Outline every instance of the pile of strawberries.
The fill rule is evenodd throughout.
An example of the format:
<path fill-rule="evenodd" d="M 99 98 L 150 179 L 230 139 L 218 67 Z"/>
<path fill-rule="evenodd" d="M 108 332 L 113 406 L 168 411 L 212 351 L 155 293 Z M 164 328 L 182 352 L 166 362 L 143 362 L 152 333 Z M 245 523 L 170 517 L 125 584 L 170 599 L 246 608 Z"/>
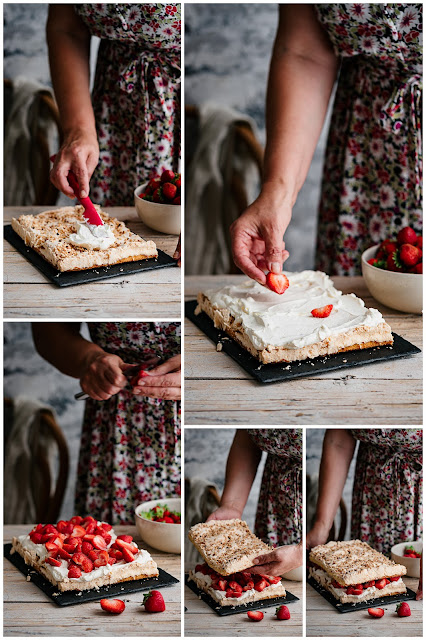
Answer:
<path fill-rule="evenodd" d="M 259 592 L 263 591 L 264 589 L 272 584 L 277 584 L 282 579 L 278 576 L 272 576 L 260 574 L 252 574 L 247 571 L 239 572 L 226 577 L 219 574 L 204 563 L 196 566 L 195 571 L 200 572 L 204 575 L 209 575 L 212 580 L 211 587 L 217 590 L 226 592 L 226 598 L 240 598 L 244 592 L 254 589 Z"/>
<path fill-rule="evenodd" d="M 122 560 L 126 563 L 132 562 L 139 550 L 133 541 L 132 535 L 120 535 L 109 548 L 112 538 L 109 532 L 113 527 L 105 522 L 98 525 L 97 520 L 90 516 L 85 517 L 75 516 L 68 521 L 60 520 L 56 526 L 49 524 L 39 524 L 28 534 L 33 544 L 44 544 L 48 552 L 45 562 L 53 566 L 60 567 L 63 559 L 68 562 L 68 578 L 81 578 L 82 572 L 87 573 L 101 566 L 111 565 Z"/>
<path fill-rule="evenodd" d="M 174 524 L 181 524 L 181 514 L 177 511 L 173 511 L 169 510 L 167 505 L 156 505 L 147 512 L 142 512 L 139 514 L 143 517 L 152 521 L 159 522 Z"/>
<path fill-rule="evenodd" d="M 385 578 L 378 580 L 372 580 L 368 582 L 361 584 L 351 585 L 347 587 L 343 585 L 341 585 L 335 580 L 332 581 L 332 586 L 336 588 L 344 589 L 348 595 L 362 595 L 363 591 L 368 588 L 373 586 L 380 590 L 382 590 L 385 586 L 391 582 L 395 582 L 399 580 L 400 576 Z"/>
<path fill-rule="evenodd" d="M 405 227 L 399 231 L 396 240 L 385 239 L 380 245 L 374 258 L 368 260 L 368 263 L 375 267 L 396 272 L 400 272 L 422 274 L 422 236 L 417 234 L 411 227 Z"/>
<path fill-rule="evenodd" d="M 415 558 L 421 558 L 422 556 L 423 555 L 419 552 L 416 552 L 413 546 L 411 545 L 412 546 L 407 546 L 404 551 L 404 557 Z"/>
<path fill-rule="evenodd" d="M 152 202 L 157 203 L 179 205 L 181 204 L 181 174 L 166 169 L 161 175 L 151 179 L 146 187 L 144 192 L 139 194 L 139 198 Z"/>

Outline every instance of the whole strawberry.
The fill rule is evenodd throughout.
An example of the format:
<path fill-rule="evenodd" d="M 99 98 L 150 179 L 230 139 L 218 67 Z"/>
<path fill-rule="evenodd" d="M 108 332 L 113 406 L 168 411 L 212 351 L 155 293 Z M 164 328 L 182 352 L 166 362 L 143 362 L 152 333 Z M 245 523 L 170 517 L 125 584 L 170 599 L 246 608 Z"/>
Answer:
<path fill-rule="evenodd" d="M 410 227 L 405 227 L 400 230 L 397 236 L 397 241 L 399 245 L 407 244 L 416 244 L 417 240 L 417 235 L 415 231 Z"/>
<path fill-rule="evenodd" d="M 144 595 L 143 605 L 146 611 L 152 613 L 165 611 L 165 603 L 162 595 L 158 590 L 154 590 Z"/>
<path fill-rule="evenodd" d="M 169 170 L 164 170 L 161 176 L 161 182 L 163 183 L 172 182 L 175 178 L 175 174 L 173 171 Z"/>
<path fill-rule="evenodd" d="M 162 186 L 163 196 L 169 200 L 173 200 L 176 197 L 177 187 L 173 184 L 170 182 L 164 182 Z"/>
<path fill-rule="evenodd" d="M 411 616 L 411 611 L 408 603 L 407 602 L 403 602 L 398 605 L 397 606 L 396 610 L 398 617 L 407 617 Z"/>
<path fill-rule="evenodd" d="M 290 619 L 290 612 L 287 606 L 283 605 L 282 605 L 276 609 L 276 615 L 278 620 L 286 620 Z"/>
<path fill-rule="evenodd" d="M 388 270 L 396 272 L 400 272 L 404 270 L 403 269 L 402 264 L 400 260 L 399 251 L 395 251 L 395 252 L 389 255 L 387 259 L 386 264 Z"/>
<path fill-rule="evenodd" d="M 421 261 L 422 257 L 422 251 L 417 247 L 410 244 L 403 244 L 400 249 L 400 259 L 403 264 L 408 267 L 414 266 Z"/>

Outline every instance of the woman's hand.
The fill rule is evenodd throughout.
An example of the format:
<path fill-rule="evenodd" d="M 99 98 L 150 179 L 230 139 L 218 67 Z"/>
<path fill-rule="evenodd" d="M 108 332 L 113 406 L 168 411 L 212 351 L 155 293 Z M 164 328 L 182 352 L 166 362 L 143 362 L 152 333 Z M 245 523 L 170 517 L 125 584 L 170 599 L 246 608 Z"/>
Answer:
<path fill-rule="evenodd" d="M 133 393 L 137 395 L 142 395 L 147 397 L 171 400 L 181 400 L 181 354 L 172 357 L 162 364 L 147 372 L 143 372 L 144 377 L 142 377 L 138 380 L 137 384 L 133 389 Z"/>
<path fill-rule="evenodd" d="M 93 400 L 106 400 L 120 391 L 128 382 L 127 378 L 123 375 L 123 370 L 129 367 L 118 356 L 103 352 L 96 351 L 95 353 L 91 352 L 85 362 L 80 377 L 80 383 L 82 390 L 88 394 Z"/>
<path fill-rule="evenodd" d="M 271 575 L 276 576 L 280 576 L 295 568 L 302 566 L 303 562 L 303 554 L 302 543 L 295 545 L 286 545 L 275 549 L 270 553 L 259 556 L 254 560 L 254 566 L 248 569 L 251 573 Z"/>
<path fill-rule="evenodd" d="M 95 132 L 81 131 L 77 130 L 67 135 L 60 149 L 56 155 L 54 165 L 50 173 L 50 179 L 55 186 L 66 195 L 71 198 L 79 197 L 83 198 L 88 196 L 90 188 L 89 185 L 90 179 L 97 165 L 99 157 L 99 147 Z M 80 187 L 80 193 L 75 195 L 69 184 L 67 177 L 70 170 L 74 172 Z"/>
<path fill-rule="evenodd" d="M 210 514 L 206 521 L 216 520 L 220 520 L 241 519 L 242 513 L 243 512 L 236 507 L 232 506 L 223 505 Z"/>
<path fill-rule="evenodd" d="M 306 548 L 310 549 L 318 545 L 325 544 L 327 541 L 331 526 L 330 528 L 324 524 L 320 523 L 314 523 L 312 529 L 307 533 L 306 538 Z"/>
<path fill-rule="evenodd" d="M 248 276 L 263 285 L 267 282 L 264 271 L 270 271 L 281 274 L 283 262 L 290 256 L 285 247 L 283 237 L 291 218 L 291 206 L 282 201 L 274 191 L 274 187 L 265 187 L 259 196 L 230 227 L 234 263 Z"/>

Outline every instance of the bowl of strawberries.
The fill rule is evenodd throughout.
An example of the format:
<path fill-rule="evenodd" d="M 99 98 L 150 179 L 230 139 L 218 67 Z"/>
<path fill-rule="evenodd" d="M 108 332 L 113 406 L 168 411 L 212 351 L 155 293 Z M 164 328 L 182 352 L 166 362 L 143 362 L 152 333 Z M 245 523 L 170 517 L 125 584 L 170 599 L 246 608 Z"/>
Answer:
<path fill-rule="evenodd" d="M 139 217 L 146 225 L 155 230 L 164 233 L 175 235 L 179 235 L 181 228 L 181 174 L 168 170 L 164 170 L 161 174 L 152 178 L 147 182 L 137 187 L 134 191 L 134 200 L 137 213 Z"/>
<path fill-rule="evenodd" d="M 396 239 L 386 239 L 381 243 L 366 250 L 362 255 L 362 274 L 369 290 L 376 300 L 389 307 L 404 312 L 422 314 L 422 296 L 423 292 L 422 273 L 422 236 L 417 234 L 411 227 L 405 227 L 398 232 Z"/>
<path fill-rule="evenodd" d="M 154 548 L 163 551 L 171 553 L 181 553 L 181 502 L 180 498 L 168 498 L 168 499 L 148 501 L 137 506 L 135 510 L 135 521 L 137 529 L 143 541 Z"/>
<path fill-rule="evenodd" d="M 411 542 L 404 542 L 394 545 L 391 549 L 391 559 L 395 561 L 397 564 L 401 564 L 405 566 L 407 570 L 407 576 L 418 578 L 420 577 L 420 566 L 421 568 L 420 560 L 422 556 L 422 541 L 415 541 Z"/>

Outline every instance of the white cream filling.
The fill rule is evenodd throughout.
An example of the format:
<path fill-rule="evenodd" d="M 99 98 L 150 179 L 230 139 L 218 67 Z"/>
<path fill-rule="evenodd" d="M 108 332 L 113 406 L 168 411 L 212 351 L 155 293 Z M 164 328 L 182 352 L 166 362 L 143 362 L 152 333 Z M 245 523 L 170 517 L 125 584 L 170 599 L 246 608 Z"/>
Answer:
<path fill-rule="evenodd" d="M 319 568 L 314 567 L 310 567 L 310 572 L 315 575 L 323 579 L 326 583 L 329 589 L 337 599 L 345 595 L 348 595 L 345 588 L 339 588 L 335 587 L 331 584 L 333 579 L 323 570 Z M 375 594 L 379 597 L 381 591 L 374 586 L 364 589 L 361 595 L 350 594 L 349 597 L 355 601 L 365 597 L 365 595 L 371 595 Z M 401 576 L 399 580 L 394 582 L 395 586 L 403 583 Z"/>
<path fill-rule="evenodd" d="M 108 575 L 113 575 L 120 571 L 121 567 L 130 565 L 136 567 L 141 567 L 152 560 L 151 555 L 145 550 L 141 549 L 135 556 L 134 562 L 128 563 L 123 560 L 118 561 L 112 565 L 103 566 L 86 573 L 82 571 L 81 577 L 77 578 L 68 579 L 73 582 L 89 582 L 100 577 Z M 44 544 L 36 544 L 30 539 L 29 535 L 21 535 L 18 538 L 24 548 L 36 553 L 41 561 L 45 560 L 49 553 Z M 61 566 L 54 566 L 44 562 L 44 567 L 47 573 L 53 577 L 57 581 L 61 581 L 68 577 L 68 573 L 69 569 L 67 560 L 59 558 L 56 559 L 61 560 Z M 110 530 L 111 540 L 107 547 L 108 548 L 112 546 L 117 538 L 116 534 Z M 98 527 L 101 523 L 102 522 L 98 522 Z"/>
<path fill-rule="evenodd" d="M 194 572 L 194 576 L 203 583 L 208 589 L 211 592 L 220 600 L 226 597 L 226 591 L 219 590 L 211 588 L 212 580 L 211 575 L 205 575 L 200 572 Z M 257 593 L 256 589 L 253 589 L 242 592 L 241 596 L 237 598 L 227 598 L 227 600 L 236 602 L 240 603 L 244 601 Z M 270 585 L 264 589 L 261 593 L 271 591 L 278 588 L 282 586 L 282 582 L 281 581 L 277 583 Z"/>
<path fill-rule="evenodd" d="M 268 345 L 292 349 L 301 348 L 321 341 L 330 336 L 343 333 L 363 325 L 374 327 L 384 321 L 379 310 L 366 308 L 364 302 L 353 294 L 344 295 L 335 288 L 330 278 L 323 272 L 306 270 L 299 273 L 286 272 L 290 285 L 283 295 L 278 294 L 252 280 L 236 285 L 229 285 L 217 290 L 208 290 L 204 292 L 215 308 L 226 308 L 243 327 L 256 349 L 266 349 Z M 311 310 L 319 308 L 332 303 L 333 309 L 329 317 L 320 319 L 312 316 Z"/>
<path fill-rule="evenodd" d="M 76 246 L 94 250 L 103 250 L 109 248 L 116 240 L 116 239 L 108 224 L 100 225 L 94 225 L 87 223 L 76 222 L 76 233 L 71 234 L 68 239 L 71 244 Z"/>

